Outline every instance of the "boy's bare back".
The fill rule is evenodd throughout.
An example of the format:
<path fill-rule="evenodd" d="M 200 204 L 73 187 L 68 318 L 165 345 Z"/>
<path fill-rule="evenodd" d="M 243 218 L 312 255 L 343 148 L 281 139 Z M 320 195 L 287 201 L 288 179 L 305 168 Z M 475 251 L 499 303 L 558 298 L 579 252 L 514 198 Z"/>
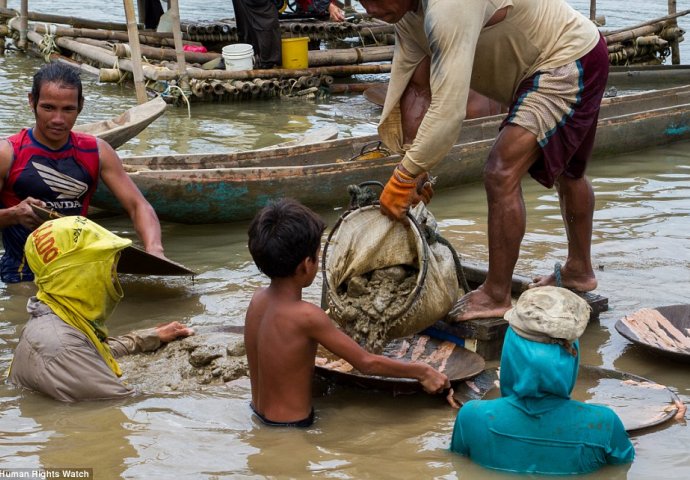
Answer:
<path fill-rule="evenodd" d="M 315 306 L 284 294 L 269 287 L 258 290 L 254 295 L 247 311 L 245 325 L 245 341 L 250 371 L 253 407 L 260 414 L 274 422 L 296 422 L 307 418 L 311 412 L 312 380 L 317 343 L 308 335 L 309 318 L 316 313 L 325 314 Z"/>

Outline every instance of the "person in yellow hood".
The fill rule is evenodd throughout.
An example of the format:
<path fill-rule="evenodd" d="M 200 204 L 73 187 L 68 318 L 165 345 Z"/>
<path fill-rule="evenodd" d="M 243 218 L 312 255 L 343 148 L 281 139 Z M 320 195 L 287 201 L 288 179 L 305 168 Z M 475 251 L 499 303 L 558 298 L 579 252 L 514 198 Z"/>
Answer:
<path fill-rule="evenodd" d="M 41 392 L 55 399 L 68 402 L 114 398 L 131 395 L 135 392 L 120 381 L 121 371 L 115 358 L 123 355 L 155 350 L 164 343 L 193 334 L 192 330 L 175 321 L 155 328 L 136 331 L 117 338 L 109 337 L 105 322 L 124 295 L 117 277 L 116 267 L 121 250 L 129 246 L 132 241 L 117 236 L 84 217 L 71 216 L 45 222 L 29 236 L 25 245 L 26 259 L 35 277 L 38 293 L 29 300 L 27 307 L 30 318 L 21 335 L 10 370 L 9 381 L 13 384 Z"/>

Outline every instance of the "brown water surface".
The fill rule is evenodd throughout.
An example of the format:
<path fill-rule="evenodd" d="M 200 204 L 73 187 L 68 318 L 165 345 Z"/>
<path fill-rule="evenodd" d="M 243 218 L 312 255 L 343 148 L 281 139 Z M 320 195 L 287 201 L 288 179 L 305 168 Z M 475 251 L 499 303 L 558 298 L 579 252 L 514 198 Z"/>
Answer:
<path fill-rule="evenodd" d="M 0 387 L 2 444 L 0 467 L 77 466 L 96 467 L 100 478 L 176 477 L 181 478 L 303 477 L 340 478 L 493 478 L 502 476 L 475 466 L 447 450 L 455 414 L 440 399 L 421 395 L 394 398 L 387 394 L 340 387 L 326 397 L 316 399 L 317 422 L 308 430 L 276 430 L 259 425 L 252 417 L 248 408 L 249 392 L 247 381 L 230 384 L 226 389 L 211 393 L 150 395 L 119 402 L 64 405 L 4 385 Z M 597 198 L 593 254 L 600 284 L 599 293 L 608 297 L 612 308 L 588 328 L 582 340 L 583 362 L 631 372 L 669 386 L 686 402 L 690 401 L 688 366 L 651 355 L 621 338 L 612 326 L 618 318 L 641 307 L 690 302 L 690 147 L 687 143 L 625 156 L 594 159 L 590 171 Z M 178 320 L 197 326 L 240 324 L 252 291 L 266 280 L 253 266 L 246 248 L 246 223 L 189 227 L 166 222 L 163 227 L 167 255 L 199 272 L 197 279 L 124 278 L 125 298 L 109 322 L 115 334 L 165 321 Z M 555 194 L 526 179 L 524 183 L 529 225 L 517 271 L 524 274 L 543 272 L 565 257 L 566 243 Z M 474 185 L 438 192 L 431 206 L 445 234 L 466 258 L 486 261 L 486 209 L 482 185 Z M 687 478 L 690 473 L 690 459 L 687 454 L 690 430 L 680 422 L 652 432 L 633 436 L 638 455 L 626 478 Z M 29 285 L 0 286 L 0 369 L 6 370 L 26 315 L 23 308 L 32 289 Z M 133 236 L 132 228 L 124 218 L 103 219 L 102 224 L 122 235 Z M 594 479 L 626 474 L 626 466 L 596 472 Z M 317 303 L 320 296 L 320 280 L 306 291 L 306 298 Z M 322 212 L 332 226 L 338 212 Z"/>

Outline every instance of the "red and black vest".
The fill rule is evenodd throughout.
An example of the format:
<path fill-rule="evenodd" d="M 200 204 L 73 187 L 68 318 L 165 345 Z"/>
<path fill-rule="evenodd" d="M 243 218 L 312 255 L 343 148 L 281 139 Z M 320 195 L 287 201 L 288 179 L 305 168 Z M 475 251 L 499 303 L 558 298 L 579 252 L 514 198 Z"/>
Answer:
<path fill-rule="evenodd" d="M 93 136 L 72 131 L 67 142 L 61 149 L 53 150 L 39 143 L 34 137 L 31 129 L 24 129 L 19 133 L 8 138 L 14 152 L 12 163 L 0 194 L 0 208 L 8 208 L 16 205 L 29 196 L 43 201 L 52 209 L 64 215 L 86 215 L 90 199 L 95 191 L 98 182 L 100 167 L 97 139 Z M 21 225 L 13 225 L 2 230 L 2 236 L 5 252 L 0 261 L 0 277 L 3 282 L 10 283 L 33 280 L 33 276 L 24 259 L 24 245 L 30 231 Z"/>

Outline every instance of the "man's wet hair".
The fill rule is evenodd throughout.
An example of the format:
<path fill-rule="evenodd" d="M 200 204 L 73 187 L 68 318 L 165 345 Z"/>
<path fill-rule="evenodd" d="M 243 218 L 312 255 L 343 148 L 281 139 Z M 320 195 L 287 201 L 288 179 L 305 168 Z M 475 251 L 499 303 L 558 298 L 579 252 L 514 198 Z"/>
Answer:
<path fill-rule="evenodd" d="M 256 214 L 249 227 L 249 238 L 248 247 L 253 259 L 259 270 L 270 278 L 283 278 L 292 276 L 301 262 L 306 258 L 316 259 L 319 251 L 322 235 L 326 227 L 325 223 L 315 212 L 293 199 L 281 199 L 265 207 Z"/>
<path fill-rule="evenodd" d="M 70 88 L 76 88 L 78 93 L 78 99 L 80 106 L 83 101 L 82 84 L 79 70 L 69 65 L 59 62 L 52 62 L 43 65 L 34 75 L 31 93 L 35 106 L 39 100 L 41 87 L 47 83 L 55 83 Z"/>

